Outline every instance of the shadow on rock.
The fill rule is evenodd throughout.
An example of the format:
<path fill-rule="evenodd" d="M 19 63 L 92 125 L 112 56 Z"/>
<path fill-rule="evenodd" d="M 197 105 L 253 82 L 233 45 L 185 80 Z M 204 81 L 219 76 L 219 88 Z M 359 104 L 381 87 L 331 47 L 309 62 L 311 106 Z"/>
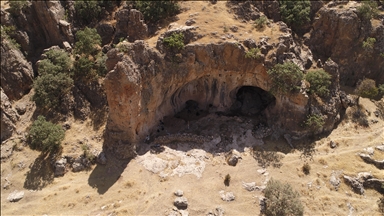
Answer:
<path fill-rule="evenodd" d="M 120 177 L 122 173 L 125 169 L 130 160 L 119 160 L 115 158 L 110 154 L 107 155 L 108 161 L 107 165 L 102 165 L 98 164 L 93 170 L 89 177 L 88 182 L 89 185 L 94 188 L 97 188 L 97 193 L 102 194 L 106 193 L 109 189 L 111 187 L 115 184 Z"/>
<path fill-rule="evenodd" d="M 40 190 L 47 186 L 48 185 L 53 182 L 54 178 L 54 173 L 51 165 L 49 160 L 51 155 L 44 153 L 43 153 L 38 156 L 32 165 L 26 175 L 26 178 L 24 184 L 24 188 L 31 190 Z"/>
<path fill-rule="evenodd" d="M 261 166 L 265 168 L 271 166 L 272 166 L 276 168 L 280 168 L 282 165 L 281 159 L 285 156 L 279 154 L 275 151 L 271 151 L 267 150 L 262 147 L 258 146 L 257 146 L 253 148 L 253 154 L 252 154 L 254 158 L 258 163 Z"/>

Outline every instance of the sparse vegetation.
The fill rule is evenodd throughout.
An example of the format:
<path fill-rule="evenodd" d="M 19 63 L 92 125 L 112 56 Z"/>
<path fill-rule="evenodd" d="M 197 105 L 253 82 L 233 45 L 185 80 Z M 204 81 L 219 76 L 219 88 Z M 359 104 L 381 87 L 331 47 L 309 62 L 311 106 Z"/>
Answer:
<path fill-rule="evenodd" d="M 379 89 L 376 87 L 376 83 L 374 80 L 366 78 L 367 79 L 362 80 L 357 86 L 355 90 L 356 94 L 360 97 L 368 98 L 372 99 L 373 98 L 379 93 Z"/>
<path fill-rule="evenodd" d="M 84 30 L 81 30 L 76 33 L 76 37 L 77 41 L 75 44 L 75 53 L 77 54 L 92 55 L 98 54 L 96 53 L 100 51 L 101 39 L 100 35 L 97 33 L 96 29 L 86 27 Z"/>
<path fill-rule="evenodd" d="M 135 2 L 135 5 L 138 10 L 142 13 L 146 22 L 156 22 L 162 19 L 172 16 L 176 15 L 179 12 L 180 8 L 177 1 L 173 0 L 161 1 L 142 1 L 140 0 Z"/>
<path fill-rule="evenodd" d="M 267 198 L 266 203 L 266 207 L 264 213 L 268 216 L 278 216 L 295 215 L 295 216 L 299 215 L 303 215 L 304 211 L 303 205 L 300 200 L 300 196 L 298 192 L 294 191 L 288 183 L 284 184 L 276 180 L 272 179 L 268 181 L 268 182 L 266 187 L 264 191 L 265 197 Z"/>
<path fill-rule="evenodd" d="M 308 163 L 306 163 L 302 166 L 302 170 L 305 175 L 308 175 L 310 173 L 311 167 Z"/>
<path fill-rule="evenodd" d="M 357 7 L 357 11 L 360 16 L 364 19 L 369 20 L 377 16 L 378 14 L 378 6 L 376 2 L 371 0 L 366 0 L 368 1 L 362 1 L 361 6 Z"/>
<path fill-rule="evenodd" d="M 44 116 L 38 116 L 37 120 L 34 121 L 29 132 L 30 145 L 32 149 L 36 149 L 45 152 L 56 150 L 60 147 L 61 142 L 64 138 L 64 131 L 61 126 L 54 124 L 50 122 L 46 121 Z"/>
<path fill-rule="evenodd" d="M 329 93 L 329 89 L 328 89 L 331 83 L 331 76 L 326 72 L 322 69 L 318 69 L 320 70 L 310 71 L 305 75 L 305 80 L 307 80 L 310 84 L 309 93 L 313 94 L 314 93 L 320 96 L 326 97 Z"/>
<path fill-rule="evenodd" d="M 224 182 L 225 186 L 229 186 L 230 184 L 231 177 L 230 174 L 227 174 L 224 179 Z"/>
<path fill-rule="evenodd" d="M 280 8 L 280 13 L 283 20 L 289 26 L 293 28 L 293 29 L 297 29 L 306 24 L 310 21 L 310 5 L 311 5 L 310 1 L 306 0 L 293 1 L 289 0 L 279 0 Z"/>
<path fill-rule="evenodd" d="M 363 40 L 363 44 L 362 47 L 366 50 L 370 52 L 373 50 L 375 42 L 376 42 L 376 39 L 374 38 L 368 37 L 364 42 Z"/>
<path fill-rule="evenodd" d="M 13 15 L 15 15 L 21 10 L 28 5 L 28 1 L 26 0 L 10 0 L 9 3 L 9 12 Z"/>
<path fill-rule="evenodd" d="M 248 58 L 256 59 L 261 59 L 262 57 L 261 52 L 260 54 L 260 49 L 256 48 L 253 48 L 249 49 L 247 52 L 246 50 L 245 57 Z"/>
<path fill-rule="evenodd" d="M 9 41 L 14 48 L 19 49 L 20 49 L 20 45 L 15 39 L 11 37 L 12 33 L 16 31 L 16 30 L 15 26 L 7 26 L 1 25 L 0 30 L 1 28 L 1 41 L 3 41 L 5 39 Z"/>
<path fill-rule="evenodd" d="M 180 50 L 184 48 L 184 35 L 181 33 L 174 33 L 168 37 L 165 37 L 164 40 L 163 40 L 166 45 L 171 48 L 177 48 L 175 49 Z"/>
<path fill-rule="evenodd" d="M 352 110 L 352 122 L 356 123 L 364 127 L 368 127 L 369 126 L 368 117 L 366 113 L 364 108 L 360 105 L 359 104 L 355 106 L 353 106 L 351 112 Z"/>
<path fill-rule="evenodd" d="M 255 28 L 259 29 L 260 30 L 264 28 L 268 22 L 268 20 L 266 16 L 260 16 L 259 18 L 254 21 Z"/>
<path fill-rule="evenodd" d="M 96 157 L 95 156 L 90 150 L 89 146 L 85 144 L 83 144 L 82 147 L 84 158 L 85 158 L 90 162 L 94 161 Z"/>
<path fill-rule="evenodd" d="M 308 115 L 306 121 L 305 120 L 304 125 L 310 129 L 311 131 L 315 132 L 321 130 L 322 127 L 324 126 L 325 122 L 322 116 L 317 114 L 311 114 L 313 115 Z"/>
<path fill-rule="evenodd" d="M 291 62 L 287 62 L 283 64 L 278 64 L 273 67 L 272 69 L 268 70 L 268 73 L 273 81 L 271 90 L 276 92 L 287 93 L 299 90 L 300 89 L 301 81 L 302 80 L 304 76 L 300 69 L 295 63 Z"/>

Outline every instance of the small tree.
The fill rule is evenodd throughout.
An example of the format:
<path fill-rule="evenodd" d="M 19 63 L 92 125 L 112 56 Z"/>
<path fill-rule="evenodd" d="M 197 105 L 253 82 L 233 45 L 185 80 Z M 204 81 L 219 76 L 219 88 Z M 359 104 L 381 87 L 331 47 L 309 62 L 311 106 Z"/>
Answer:
<path fill-rule="evenodd" d="M 136 1 L 135 7 L 142 13 L 146 22 L 156 22 L 167 17 L 175 15 L 179 12 L 180 8 L 176 0 L 169 0 L 167 1 Z"/>
<path fill-rule="evenodd" d="M 60 146 L 62 140 L 64 139 L 65 133 L 61 126 L 54 124 L 50 122 L 46 121 L 44 116 L 38 116 L 37 120 L 33 122 L 33 123 L 29 132 L 30 145 L 32 149 L 36 149 L 44 152 L 48 152 L 53 150 L 57 150 Z"/>
<path fill-rule="evenodd" d="M 299 90 L 300 89 L 301 81 L 302 80 L 304 76 L 300 69 L 295 63 L 291 62 L 287 62 L 283 64 L 278 64 L 273 67 L 272 69 L 268 70 L 268 73 L 273 81 L 271 90 L 283 93 L 287 93 L 293 91 Z"/>
<path fill-rule="evenodd" d="M 259 30 L 263 29 L 268 22 L 268 20 L 266 16 L 260 16 L 259 18 L 254 21 L 255 28 L 257 28 Z"/>
<path fill-rule="evenodd" d="M 377 3 L 374 1 L 369 0 L 367 1 L 363 1 L 361 4 L 361 6 L 357 7 L 357 11 L 360 16 L 364 19 L 369 20 L 374 17 L 378 15 L 378 11 L 377 7 L 378 7 Z"/>
<path fill-rule="evenodd" d="M 97 77 L 97 72 L 95 69 L 95 65 L 94 61 L 90 60 L 89 57 L 85 56 L 82 57 L 81 57 L 74 63 L 75 73 L 75 78 L 83 80 L 83 81 L 90 80 Z"/>
<path fill-rule="evenodd" d="M 88 24 L 94 20 L 98 19 L 100 17 L 101 13 L 101 9 L 100 4 L 103 2 L 99 1 L 93 1 L 87 0 L 89 1 L 75 1 L 74 5 L 76 13 L 85 23 L 86 24 Z"/>
<path fill-rule="evenodd" d="M 246 51 L 245 56 L 245 58 L 250 58 L 254 59 L 258 60 L 256 59 L 261 59 L 262 57 L 261 52 L 260 54 L 260 49 L 256 48 L 251 48 L 250 50 Z"/>
<path fill-rule="evenodd" d="M 304 122 L 305 126 L 309 128 L 310 130 L 314 132 L 318 131 L 324 126 L 325 122 L 322 116 L 317 114 L 311 114 L 313 115 L 308 115 L 306 121 Z"/>
<path fill-rule="evenodd" d="M 363 41 L 362 47 L 369 52 L 373 51 L 374 45 L 376 41 L 376 40 L 377 39 L 373 38 L 368 37 L 365 41 Z"/>
<path fill-rule="evenodd" d="M 294 29 L 299 28 L 303 25 L 307 24 L 310 20 L 310 8 L 311 4 L 310 1 L 306 0 L 293 1 L 291 0 L 279 0 L 280 8 L 280 13 L 283 20 L 286 23 Z"/>
<path fill-rule="evenodd" d="M 304 209 L 303 211 L 303 206 L 300 200 L 300 196 L 298 192 L 294 191 L 288 183 L 284 184 L 279 181 L 271 179 L 268 182 L 264 192 L 266 198 L 265 215 L 270 216 L 301 215 L 303 215 Z"/>
<path fill-rule="evenodd" d="M 99 48 L 101 44 L 101 38 L 96 29 L 87 27 L 83 30 L 81 30 L 76 33 L 76 37 L 77 41 L 75 44 L 75 52 L 76 54 L 95 55 L 100 50 Z"/>
<path fill-rule="evenodd" d="M 371 79 L 366 78 L 360 82 L 357 86 L 355 90 L 356 94 L 360 97 L 370 98 L 371 99 L 375 97 L 378 93 L 378 88 L 376 87 L 376 83 L 375 81 Z"/>
<path fill-rule="evenodd" d="M 319 70 L 311 71 L 306 74 L 305 76 L 305 80 L 306 80 L 310 83 L 310 87 L 309 91 L 311 94 L 315 93 L 320 96 L 327 96 L 329 93 L 329 89 L 328 89 L 331 83 L 331 76 L 326 72 L 322 69 Z"/>

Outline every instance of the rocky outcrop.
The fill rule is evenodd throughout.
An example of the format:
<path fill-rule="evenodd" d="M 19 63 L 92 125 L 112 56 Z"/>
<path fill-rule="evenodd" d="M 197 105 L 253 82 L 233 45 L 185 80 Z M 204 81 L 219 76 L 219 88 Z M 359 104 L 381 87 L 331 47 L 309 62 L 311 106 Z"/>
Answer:
<path fill-rule="evenodd" d="M 239 89 L 244 86 L 252 86 L 260 88 L 265 91 L 269 91 L 271 87 L 271 81 L 268 75 L 266 66 L 261 62 L 253 59 L 245 58 L 245 48 L 237 43 L 226 42 L 221 44 L 186 44 L 197 38 L 192 25 L 167 32 L 160 37 L 157 46 L 159 51 L 149 48 L 142 40 L 129 44 L 125 44 L 127 50 L 125 54 L 113 49 L 108 52 L 107 66 L 109 71 L 104 82 L 109 106 L 109 119 L 107 124 L 108 136 L 111 140 L 107 142 L 105 147 L 112 150 L 119 157 L 125 158 L 135 156 L 136 145 L 144 142 L 146 136 L 152 132 L 160 119 L 166 116 L 173 116 L 185 107 L 186 101 L 193 100 L 197 102 L 200 109 L 208 109 L 212 112 L 228 112 L 236 100 L 236 95 Z M 274 94 L 275 102 L 263 111 L 271 127 L 278 131 L 285 131 L 292 134 L 301 135 L 308 133 L 307 129 L 300 127 L 309 112 L 310 102 L 304 90 L 299 93 L 284 95 Z M 287 51 L 281 51 L 282 60 L 269 62 L 271 67 L 278 62 L 295 61 L 305 67 L 302 60 L 296 55 L 302 53 L 300 46 L 296 46 L 288 30 L 281 38 L 281 44 L 285 44 Z M 326 130 L 332 129 L 338 109 L 334 109 L 340 101 L 337 93 L 325 101 L 328 106 L 323 109 L 318 109 L 316 104 L 311 106 L 311 112 L 323 114 L 328 124 Z M 184 34 L 185 48 L 179 51 L 169 49 L 162 43 L 162 39 L 171 32 L 180 32 Z M 332 88 L 332 92 L 337 92 L 339 79 L 335 79 Z M 288 50 L 292 50 L 292 55 L 287 55 Z M 338 78 L 337 69 L 333 75 Z M 267 56 L 277 56 L 273 52 Z"/>
<path fill-rule="evenodd" d="M 33 79 L 33 72 L 31 64 L 27 61 L 23 55 L 11 42 L 4 38 L 2 38 L 1 49 L 1 73 L 0 78 L 1 82 L 1 86 L 4 92 L 10 100 L 18 100 L 24 95 L 29 92 L 32 87 Z"/>
<path fill-rule="evenodd" d="M 11 104 L 7 96 L 4 92 L 2 88 L 0 88 L 1 92 L 1 101 L 0 105 L 1 105 L 0 109 L 1 113 L 1 142 L 11 137 L 16 128 L 15 124 L 19 119 L 19 117 L 15 110 L 13 109 Z"/>
<path fill-rule="evenodd" d="M 374 26 L 370 21 L 366 21 L 357 14 L 356 9 L 357 3 L 356 6 L 345 7 L 341 10 L 337 7 L 323 6 L 318 12 L 318 16 L 314 19 L 312 32 L 309 41 L 309 45 L 316 58 L 320 58 L 324 61 L 329 58 L 336 62 L 339 66 L 340 76 L 340 83 L 351 86 L 355 85 L 358 80 L 364 77 L 374 79 L 378 83 L 384 83 L 384 73 L 381 72 L 384 67 L 383 57 L 380 56 L 380 53 L 384 53 L 384 23 L 380 22 Z M 363 48 L 362 44 L 368 37 L 375 38 L 376 40 L 373 50 L 367 50 Z"/>
<path fill-rule="evenodd" d="M 71 24 L 65 21 L 65 10 L 60 1 L 31 1 L 23 10 L 18 12 L 5 25 L 15 25 L 19 29 L 15 33 L 16 40 L 21 46 L 22 50 L 27 52 L 29 55 L 34 54 L 37 50 L 56 45 L 62 46 L 64 41 L 68 41 L 70 43 L 74 43 L 74 37 L 72 33 Z"/>
<path fill-rule="evenodd" d="M 127 10 L 129 9 L 123 9 L 119 11 L 115 13 L 115 15 L 117 23 L 116 24 L 116 31 L 115 42 L 119 42 L 120 38 L 124 38 L 128 37 L 128 42 L 133 42 L 137 40 L 142 40 L 146 38 L 148 34 L 148 28 L 146 24 L 144 22 L 144 18 L 141 12 L 135 9 Z"/>

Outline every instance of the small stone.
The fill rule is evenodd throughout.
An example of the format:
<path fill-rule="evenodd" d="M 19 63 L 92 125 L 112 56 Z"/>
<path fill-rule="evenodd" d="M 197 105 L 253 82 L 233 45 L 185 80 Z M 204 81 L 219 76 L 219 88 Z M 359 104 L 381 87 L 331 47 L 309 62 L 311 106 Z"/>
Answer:
<path fill-rule="evenodd" d="M 63 176 L 65 174 L 66 170 L 67 159 L 63 157 L 63 158 L 59 159 L 61 160 L 56 161 L 54 166 L 55 168 L 55 176 Z"/>
<path fill-rule="evenodd" d="M 235 26 L 231 26 L 229 29 L 233 32 L 237 32 L 238 31 L 238 27 L 234 25 Z"/>
<path fill-rule="evenodd" d="M 190 26 L 196 23 L 197 22 L 193 19 L 188 19 L 185 23 L 185 25 Z"/>
<path fill-rule="evenodd" d="M 247 183 L 243 182 L 243 184 L 242 184 L 244 188 L 248 191 L 254 191 L 256 188 L 256 183 L 254 182 Z"/>
<path fill-rule="evenodd" d="M 179 209 L 186 209 L 188 207 L 188 203 L 187 198 L 183 197 L 177 197 L 174 201 L 174 205 Z"/>
<path fill-rule="evenodd" d="M 183 195 L 183 191 L 182 190 L 178 190 L 174 192 L 174 196 L 175 195 L 179 197 L 182 197 Z"/>
<path fill-rule="evenodd" d="M 332 148 L 336 148 L 337 147 L 337 143 L 334 141 L 330 141 L 330 147 Z"/>
<path fill-rule="evenodd" d="M 18 191 L 16 190 L 10 194 L 9 195 L 7 198 L 8 201 L 12 202 L 16 202 L 20 200 L 24 197 L 24 192 L 22 191 Z"/>
<path fill-rule="evenodd" d="M 222 200 L 224 201 L 228 201 L 227 202 L 235 200 L 235 194 L 234 196 L 233 192 L 224 192 L 223 190 L 219 192 L 220 195 Z"/>

